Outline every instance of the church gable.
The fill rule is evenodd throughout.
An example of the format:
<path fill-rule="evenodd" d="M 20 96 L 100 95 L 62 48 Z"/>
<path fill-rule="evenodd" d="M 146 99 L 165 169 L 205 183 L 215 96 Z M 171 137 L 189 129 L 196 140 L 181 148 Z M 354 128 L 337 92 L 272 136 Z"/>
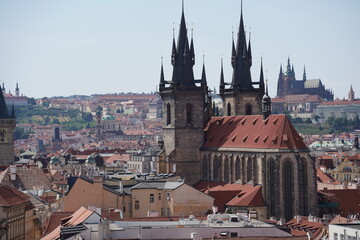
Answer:
<path fill-rule="evenodd" d="M 233 149 L 264 149 L 264 151 L 285 150 L 293 151 L 296 150 L 308 150 L 302 139 L 285 115 L 271 115 L 264 121 L 262 115 L 249 115 L 247 116 L 212 117 L 205 128 L 205 140 L 202 149 L 206 150 L 226 148 Z"/>

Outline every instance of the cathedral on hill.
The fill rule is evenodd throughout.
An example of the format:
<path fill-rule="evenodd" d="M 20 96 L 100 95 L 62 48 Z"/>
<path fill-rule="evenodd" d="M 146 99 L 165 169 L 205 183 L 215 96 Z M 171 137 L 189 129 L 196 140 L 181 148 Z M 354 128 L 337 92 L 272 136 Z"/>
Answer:
<path fill-rule="evenodd" d="M 227 82 L 224 77 L 222 64 L 220 68 L 220 83 L 219 90 L 224 106 L 223 116 L 219 116 L 212 103 L 208 88 L 204 63 L 200 78 L 195 78 L 193 68 L 195 61 L 194 40 L 188 38 L 184 13 L 184 8 L 182 11 L 178 38 L 172 41 L 171 63 L 173 67 L 171 80 L 166 80 L 162 65 L 160 77 L 159 92 L 163 102 L 163 142 L 157 168 L 158 173 L 175 173 L 179 175 L 189 184 L 195 185 L 201 183 L 208 186 L 215 182 L 223 184 L 236 183 L 249 187 L 255 187 L 261 191 L 261 197 L 265 203 L 265 217 L 290 220 L 296 215 L 317 215 L 317 200 L 315 170 L 315 163 L 302 139 L 285 115 L 271 115 L 271 100 L 267 92 L 267 85 L 264 81 L 262 67 L 257 81 L 252 80 L 250 70 L 252 63 L 251 42 L 246 40 L 243 18 L 241 11 L 239 30 L 236 41 L 228 48 L 232 50 L 231 63 L 233 68 L 231 81 Z M 241 209 L 257 208 L 249 203 L 254 201 L 249 200 L 237 207 Z"/>
<path fill-rule="evenodd" d="M 283 72 L 282 66 L 280 66 L 280 71 L 278 80 L 277 91 L 277 96 L 281 98 L 285 97 L 287 95 L 298 95 L 302 94 L 317 95 L 321 97 L 325 101 L 334 101 L 334 96 L 332 91 L 328 89 L 325 89 L 325 84 L 324 86 L 320 79 L 307 79 L 306 72 L 304 66 L 303 76 L 303 80 L 296 80 L 294 68 L 294 65 L 291 65 L 289 57 L 288 60 L 286 72 Z"/>

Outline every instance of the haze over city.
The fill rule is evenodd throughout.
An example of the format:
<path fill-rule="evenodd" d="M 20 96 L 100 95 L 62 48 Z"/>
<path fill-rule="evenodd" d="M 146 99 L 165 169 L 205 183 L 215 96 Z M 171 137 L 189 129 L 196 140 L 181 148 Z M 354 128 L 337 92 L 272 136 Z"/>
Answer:
<path fill-rule="evenodd" d="M 5 84 L 6 89 L 13 92 L 17 81 L 22 93 L 30 97 L 63 96 L 82 94 L 156 91 L 159 82 L 161 59 L 163 55 L 165 78 L 170 80 L 172 71 L 170 59 L 173 28 L 177 39 L 181 12 L 181 0 L 127 1 L 15 1 L 5 0 L 0 2 L 0 82 Z M 258 81 L 261 55 L 269 81 L 270 95 L 275 98 L 280 64 L 286 66 L 288 55 L 294 66 L 297 78 L 301 79 L 305 63 L 308 79 L 320 78 L 326 86 L 335 92 L 334 97 L 342 98 L 346 96 L 351 83 L 356 94 L 360 87 L 358 70 L 355 66 L 360 57 L 360 48 L 358 42 L 360 38 L 360 2 L 355 0 L 343 1 L 330 0 L 312 1 L 288 1 L 282 0 L 268 1 L 264 0 L 250 1 L 245 0 L 243 4 L 245 25 L 248 33 L 251 32 L 251 39 L 253 59 L 252 75 L 253 81 Z M 230 81 L 232 71 L 230 62 L 232 33 L 237 31 L 240 15 L 240 0 L 217 1 L 213 0 L 200 0 L 196 1 L 185 1 L 185 14 L 190 36 L 193 29 L 196 56 L 195 77 L 199 79 L 204 56 L 209 87 L 218 89 L 221 57 L 224 59 L 224 67 L 225 81 Z"/>

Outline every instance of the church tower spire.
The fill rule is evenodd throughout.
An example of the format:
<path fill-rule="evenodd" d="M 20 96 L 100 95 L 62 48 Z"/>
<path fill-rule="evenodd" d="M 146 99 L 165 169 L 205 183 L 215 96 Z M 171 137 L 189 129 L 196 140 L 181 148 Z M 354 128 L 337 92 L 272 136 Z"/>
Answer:
<path fill-rule="evenodd" d="M 15 93 L 16 97 L 19 97 L 20 95 L 19 86 L 18 88 L 18 83 L 16 83 Z"/>
<path fill-rule="evenodd" d="M 355 99 L 355 95 L 351 84 L 350 89 L 348 95 L 348 101 L 354 101 Z"/>
<path fill-rule="evenodd" d="M 239 28 L 235 45 L 234 35 L 233 33 L 231 49 L 232 50 L 231 59 L 231 63 L 233 70 L 231 83 L 227 83 L 223 80 L 220 81 L 220 95 L 223 101 L 224 112 L 231 115 L 243 115 L 262 114 L 262 104 L 261 100 L 264 94 L 264 82 L 262 81 L 252 82 L 252 79 L 250 69 L 252 65 L 252 50 L 250 37 L 249 33 L 249 42 L 246 41 L 246 37 L 243 16 L 243 12 L 242 1 L 241 4 L 241 8 Z M 223 79 L 223 72 L 221 75 L 221 79 Z"/>
<path fill-rule="evenodd" d="M 304 64 L 303 77 L 303 81 L 306 81 L 306 73 L 305 66 Z"/>
<path fill-rule="evenodd" d="M 161 66 L 159 93 L 163 101 L 163 126 L 164 147 L 161 153 L 163 161 L 159 161 L 159 164 L 157 168 L 159 173 L 175 173 L 185 179 L 186 183 L 193 184 L 200 180 L 200 150 L 204 137 L 204 125 L 208 120 L 212 113 L 211 99 L 208 93 L 208 89 L 205 68 L 205 63 L 203 63 L 202 70 L 202 74 L 200 79 L 194 79 L 193 67 L 195 63 L 195 55 L 193 35 L 192 33 L 190 42 L 187 33 L 184 10 L 184 4 L 182 1 L 182 9 L 179 32 L 176 44 L 175 41 L 175 36 L 173 36 L 171 62 L 173 66 L 172 79 L 169 81 L 165 80 L 163 69 L 163 62 Z"/>
<path fill-rule="evenodd" d="M 264 120 L 268 118 L 271 114 L 271 98 L 268 94 L 268 82 L 266 79 L 266 90 L 262 100 L 263 107 L 262 110 L 263 114 L 263 118 Z"/>

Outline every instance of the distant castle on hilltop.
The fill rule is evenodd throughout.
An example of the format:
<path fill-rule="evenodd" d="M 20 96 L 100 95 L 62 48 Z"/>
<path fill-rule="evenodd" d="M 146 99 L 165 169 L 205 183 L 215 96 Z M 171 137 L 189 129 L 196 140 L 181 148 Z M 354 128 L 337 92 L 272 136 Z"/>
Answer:
<path fill-rule="evenodd" d="M 285 74 L 280 65 L 280 71 L 278 80 L 277 91 L 277 96 L 281 98 L 287 95 L 297 95 L 301 94 L 318 95 L 325 101 L 333 101 L 334 96 L 332 91 L 328 89 L 325 89 L 325 85 L 323 85 L 320 79 L 307 79 L 305 68 L 304 66 L 303 76 L 303 80 L 296 80 L 295 76 L 294 65 L 290 65 L 290 59 L 289 57 Z"/>

